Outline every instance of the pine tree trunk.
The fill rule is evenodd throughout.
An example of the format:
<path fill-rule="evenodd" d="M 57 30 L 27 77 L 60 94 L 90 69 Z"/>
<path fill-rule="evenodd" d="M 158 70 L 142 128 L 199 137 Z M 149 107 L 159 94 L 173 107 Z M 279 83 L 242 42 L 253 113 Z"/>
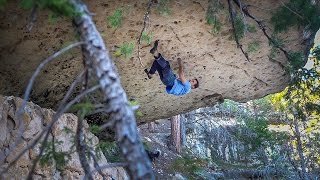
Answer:
<path fill-rule="evenodd" d="M 148 179 L 152 180 L 155 179 L 151 166 L 151 162 L 148 158 L 137 130 L 136 122 L 133 110 L 128 101 L 126 94 L 121 85 L 119 76 L 103 40 L 94 23 L 91 17 L 91 14 L 84 3 L 80 0 L 70 0 L 70 2 L 76 9 L 76 11 L 80 14 L 74 17 L 74 22 L 81 38 L 85 43 L 82 47 L 85 63 L 92 68 L 96 75 L 101 88 L 101 90 L 104 96 L 105 103 L 110 119 L 113 123 L 112 129 L 114 127 L 116 134 L 116 138 L 126 163 L 126 169 L 129 174 L 131 180 L 140 179 Z"/>
<path fill-rule="evenodd" d="M 186 133 L 185 120 L 186 122 L 185 118 L 187 118 L 183 115 L 180 115 L 180 129 L 181 133 L 180 131 L 181 135 L 181 147 L 184 147 L 186 144 Z"/>
<path fill-rule="evenodd" d="M 181 137 L 180 120 L 180 115 L 176 115 L 176 116 L 171 117 L 171 144 L 173 145 L 174 149 L 177 153 L 181 153 Z"/>

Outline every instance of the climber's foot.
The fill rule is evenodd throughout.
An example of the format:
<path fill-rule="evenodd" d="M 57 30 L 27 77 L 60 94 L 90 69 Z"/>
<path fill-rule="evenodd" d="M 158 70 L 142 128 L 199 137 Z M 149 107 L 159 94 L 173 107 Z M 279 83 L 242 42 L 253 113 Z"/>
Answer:
<path fill-rule="evenodd" d="M 154 43 L 154 45 L 152 49 L 150 51 L 151 54 L 154 54 L 156 51 L 158 47 L 158 44 L 159 40 L 156 40 Z"/>

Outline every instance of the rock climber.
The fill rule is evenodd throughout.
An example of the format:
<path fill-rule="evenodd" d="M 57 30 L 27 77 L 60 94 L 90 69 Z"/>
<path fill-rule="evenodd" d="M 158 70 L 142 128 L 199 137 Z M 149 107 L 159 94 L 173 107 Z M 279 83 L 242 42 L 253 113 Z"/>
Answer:
<path fill-rule="evenodd" d="M 182 96 L 188 93 L 193 89 L 197 88 L 199 85 L 199 81 L 195 78 L 188 81 L 185 76 L 182 61 L 179 57 L 178 60 L 177 58 L 179 67 L 178 74 L 178 79 L 177 77 L 173 72 L 168 61 L 164 59 L 162 55 L 158 52 L 158 48 L 159 40 L 156 40 L 153 47 L 149 52 L 153 55 L 155 59 L 149 71 L 146 69 L 144 70 L 150 80 L 157 70 L 158 71 L 160 78 L 162 82 L 166 87 L 166 93 L 178 96 Z"/>

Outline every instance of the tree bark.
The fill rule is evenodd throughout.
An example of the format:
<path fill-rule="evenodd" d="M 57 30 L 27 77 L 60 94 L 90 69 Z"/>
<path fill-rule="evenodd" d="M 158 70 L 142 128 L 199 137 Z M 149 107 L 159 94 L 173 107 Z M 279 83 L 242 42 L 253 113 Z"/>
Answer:
<path fill-rule="evenodd" d="M 102 38 L 100 34 L 97 30 L 88 10 L 85 4 L 78 0 L 70 0 L 70 2 L 76 9 L 79 14 L 74 19 L 74 21 L 81 38 L 86 43 L 82 47 L 85 60 L 88 67 L 92 68 L 97 77 L 103 93 L 106 108 L 111 121 L 114 122 L 112 125 L 116 132 L 116 138 L 124 158 L 129 165 L 125 167 L 131 179 L 155 179 L 154 175 L 151 168 L 151 163 L 147 156 L 138 133 L 134 113 L 128 102 L 127 97 L 120 83 L 119 76 L 106 48 Z"/>
<path fill-rule="evenodd" d="M 298 115 L 296 114 L 295 114 L 293 119 L 294 131 L 294 135 L 297 141 L 297 150 L 300 160 L 301 169 L 302 173 L 302 179 L 306 180 L 309 179 L 306 170 L 306 164 L 305 157 L 303 153 L 303 147 L 301 139 L 301 133 L 300 133 L 298 121 L 296 116 Z"/>
<path fill-rule="evenodd" d="M 171 118 L 171 144 L 173 145 L 174 149 L 177 153 L 181 153 L 181 137 L 180 120 L 180 115 L 176 115 Z"/>
<path fill-rule="evenodd" d="M 183 148 L 186 144 L 186 128 L 185 123 L 186 119 L 185 121 L 185 117 L 184 115 L 180 115 L 180 132 L 181 136 L 180 134 L 181 140 L 181 148 Z"/>

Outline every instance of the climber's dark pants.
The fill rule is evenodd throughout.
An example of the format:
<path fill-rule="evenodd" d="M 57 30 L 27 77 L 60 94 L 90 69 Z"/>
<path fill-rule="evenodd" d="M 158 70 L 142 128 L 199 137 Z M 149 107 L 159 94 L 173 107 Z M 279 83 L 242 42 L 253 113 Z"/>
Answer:
<path fill-rule="evenodd" d="M 154 60 L 153 64 L 149 72 L 150 74 L 154 74 L 157 70 L 158 71 L 160 78 L 163 84 L 167 86 L 172 87 L 176 78 L 176 76 L 171 69 L 169 62 L 162 57 L 161 54 L 160 54 L 158 58 Z"/>

